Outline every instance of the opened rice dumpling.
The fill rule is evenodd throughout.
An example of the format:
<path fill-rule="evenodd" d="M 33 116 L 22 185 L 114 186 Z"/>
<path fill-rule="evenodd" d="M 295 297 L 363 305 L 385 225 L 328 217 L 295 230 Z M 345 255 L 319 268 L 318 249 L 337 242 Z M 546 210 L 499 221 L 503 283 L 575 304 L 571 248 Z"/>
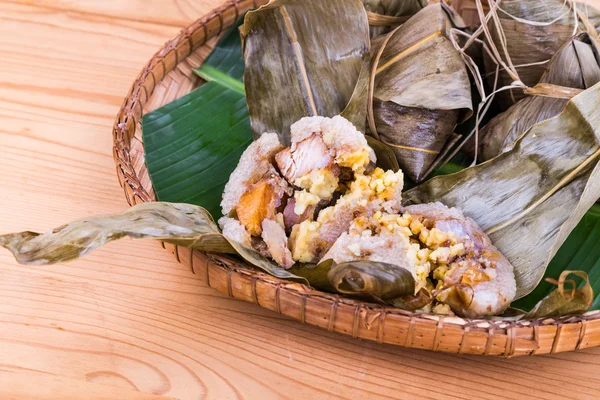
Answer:
<path fill-rule="evenodd" d="M 562 112 L 569 100 L 569 96 L 561 96 L 562 88 L 568 88 L 585 90 L 600 82 L 600 57 L 598 44 L 590 38 L 587 33 L 583 33 L 565 43 L 552 58 L 539 82 L 539 87 L 547 87 L 549 91 L 541 95 L 531 95 L 521 100 L 506 111 L 492 119 L 479 133 L 479 146 L 478 157 L 480 161 L 488 160 L 502 153 L 511 149 L 515 141 L 531 127 L 537 123 L 555 116 Z M 470 141 L 471 146 L 465 148 L 470 154 L 474 152 L 474 141 Z M 552 87 L 547 85 L 556 85 Z"/>
<path fill-rule="evenodd" d="M 369 18 L 371 37 L 374 38 L 405 22 L 416 13 L 427 6 L 429 0 L 363 0 L 364 6 L 367 11 Z"/>
<path fill-rule="evenodd" d="M 382 141 L 392 147 L 406 176 L 416 182 L 422 181 L 435 164 L 444 148 L 454 143 L 453 131 L 457 123 L 469 117 L 472 112 L 471 89 L 466 67 L 462 58 L 449 39 L 450 31 L 455 25 L 452 21 L 458 17 L 450 18 L 447 6 L 440 4 L 431 4 L 419 12 L 392 34 L 388 41 L 378 39 L 373 42 L 373 55 L 384 46 L 376 71 L 373 92 L 373 118 L 370 125 Z"/>
<path fill-rule="evenodd" d="M 371 296 L 394 303 L 398 297 L 411 296 L 419 299 L 420 308 L 468 316 L 492 315 L 504 310 L 513 298 L 516 289 L 512 266 L 493 246 L 481 229 L 457 209 L 449 209 L 440 203 L 401 208 L 402 173 L 375 167 L 376 157 L 362 133 L 349 121 L 340 116 L 332 118 L 306 117 L 291 126 L 291 146 L 283 148 L 276 134 L 265 133 L 246 150 L 226 186 L 222 204 L 224 217 L 219 221 L 225 237 L 253 249 L 286 269 L 294 268 L 294 273 L 303 276 L 302 268 L 293 265 L 297 263 L 318 264 L 324 262 L 332 262 L 329 278 L 331 286 L 341 293 Z"/>
<path fill-rule="evenodd" d="M 579 13 L 588 16 L 575 18 L 575 13 L 571 5 L 575 2 L 560 0 L 502 0 L 498 2 L 501 11 L 496 12 L 505 38 L 506 49 L 522 83 L 532 88 L 540 79 L 546 66 L 543 62 L 548 61 L 564 43 L 568 41 L 575 33 L 585 31 L 586 27 L 580 18 L 586 18 L 590 24 L 596 27 L 600 27 L 600 12 L 589 6 L 578 4 Z M 524 94 L 522 89 L 512 89 L 497 94 L 495 101 L 502 112 L 523 98 Z M 501 38 L 496 28 L 496 22 L 492 18 L 488 24 L 493 43 L 498 50 L 504 62 L 508 62 L 504 53 Z M 486 53 L 485 62 L 485 68 L 490 84 L 494 81 L 497 65 Z M 498 87 L 511 85 L 513 80 L 506 71 L 501 70 L 498 79 Z"/>

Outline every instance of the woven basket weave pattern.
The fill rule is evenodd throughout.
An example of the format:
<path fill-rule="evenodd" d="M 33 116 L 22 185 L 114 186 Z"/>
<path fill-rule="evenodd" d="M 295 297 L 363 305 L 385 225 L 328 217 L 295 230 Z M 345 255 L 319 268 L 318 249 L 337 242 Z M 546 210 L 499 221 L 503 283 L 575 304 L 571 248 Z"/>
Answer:
<path fill-rule="evenodd" d="M 474 320 L 417 313 L 352 300 L 315 290 L 300 284 L 278 279 L 255 270 L 232 257 L 204 253 L 162 244 L 173 253 L 178 261 L 189 266 L 191 270 L 205 280 L 207 285 L 231 297 L 253 303 L 311 325 L 360 338 L 388 344 L 456 353 L 494 355 L 507 357 L 569 351 L 600 345 L 600 312 L 592 312 L 579 316 L 513 322 Z M 145 164 L 141 128 L 141 115 L 188 93 L 203 82 L 191 72 L 208 55 L 220 33 L 229 28 L 247 10 L 265 4 L 264 0 L 243 0 L 228 2 L 182 31 L 177 37 L 167 43 L 149 62 L 134 83 L 117 117 L 113 130 L 115 163 L 118 177 L 130 205 L 156 200 Z"/>

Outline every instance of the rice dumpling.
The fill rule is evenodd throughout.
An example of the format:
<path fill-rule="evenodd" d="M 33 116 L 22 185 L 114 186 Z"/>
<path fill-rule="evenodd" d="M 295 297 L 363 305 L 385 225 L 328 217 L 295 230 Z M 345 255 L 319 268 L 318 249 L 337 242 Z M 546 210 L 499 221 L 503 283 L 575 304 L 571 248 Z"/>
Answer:
<path fill-rule="evenodd" d="M 289 268 L 293 264 L 292 259 L 281 247 L 282 242 L 287 247 L 287 235 L 291 233 L 290 246 L 294 260 L 306 262 L 317 261 L 317 248 L 323 247 L 324 239 L 320 236 L 317 244 L 309 243 L 310 224 L 316 224 L 315 217 L 323 212 L 330 215 L 326 209 L 335 196 L 339 198 L 356 176 L 361 178 L 367 170 L 373 170 L 376 157 L 362 133 L 358 132 L 352 123 L 339 116 L 334 118 L 306 117 L 291 126 L 291 146 L 284 149 L 275 133 L 264 133 L 245 151 L 225 188 L 222 204 L 223 217 L 219 222 L 226 237 L 246 244 L 250 243 L 254 249 L 275 259 L 282 267 Z M 364 208 L 363 204 L 359 204 L 359 197 L 350 211 L 338 206 L 334 218 L 328 222 L 330 240 L 334 241 L 348 226 L 359 207 Z M 277 229 L 273 223 L 278 223 L 281 229 Z M 324 224 L 327 218 L 322 216 L 321 220 Z M 400 177 L 399 191 L 403 185 Z M 275 257 L 275 253 L 280 255 L 279 260 Z M 351 216 L 343 216 L 344 212 Z"/>
<path fill-rule="evenodd" d="M 358 260 L 366 260 L 393 264 L 411 273 L 415 282 L 414 292 L 409 295 L 430 299 L 422 307 L 440 312 L 447 306 L 455 313 L 462 316 L 478 317 L 500 313 L 508 307 L 517 292 L 512 265 L 491 243 L 489 239 L 472 219 L 467 218 L 456 208 L 451 209 L 438 202 L 407 207 L 401 214 L 377 213 L 369 218 L 362 216 L 355 219 L 348 231 L 337 240 L 323 259 L 331 259 L 336 263 L 347 263 Z M 381 269 L 375 265 L 372 269 L 362 266 L 359 271 L 353 270 L 355 276 L 354 280 L 386 282 L 389 276 L 394 276 L 394 267 L 385 267 L 385 275 L 381 276 Z M 364 293 L 364 286 L 358 286 L 354 294 Z M 384 292 L 378 295 L 390 298 L 390 293 Z M 394 286 L 388 285 L 389 291 L 393 293 Z M 330 274 L 338 275 L 339 271 L 332 270 Z M 338 287 L 339 282 L 333 280 L 334 287 Z M 353 293 L 347 287 L 345 293 Z M 386 286 L 381 284 L 374 287 Z"/>
<path fill-rule="evenodd" d="M 537 123 L 555 116 L 562 112 L 570 98 L 566 97 L 548 97 L 553 95 L 551 94 L 528 96 L 521 100 L 506 111 L 492 119 L 479 133 L 479 160 L 484 161 L 488 160 L 503 152 L 510 150 L 515 141 L 531 127 Z M 545 71 L 539 83 L 584 90 L 591 87 L 600 81 L 600 57 L 598 44 L 591 40 L 587 33 L 583 33 L 564 44 L 552 58 Z M 472 140 L 470 147 L 464 147 L 468 152 L 473 153 L 474 147 Z"/>
<path fill-rule="evenodd" d="M 505 309 L 515 295 L 515 284 L 511 265 L 494 247 L 478 226 L 456 209 L 449 209 L 441 204 L 429 204 L 401 209 L 402 173 L 375 167 L 376 158 L 365 137 L 351 122 L 339 116 L 333 118 L 305 117 L 291 126 L 291 146 L 282 149 L 276 134 L 264 134 L 246 150 L 226 187 L 223 199 L 223 217 L 219 222 L 226 238 L 240 243 L 275 261 L 281 267 L 289 269 L 297 263 L 318 264 L 324 262 L 333 262 L 329 277 L 332 286 L 342 293 L 373 296 L 386 300 L 414 296 L 412 304 L 466 316 L 479 316 L 495 314 Z M 302 275 L 301 269 L 294 267 L 297 274 Z"/>
<path fill-rule="evenodd" d="M 492 244 L 489 238 L 472 219 L 464 216 L 461 211 L 455 208 L 449 208 L 440 203 L 431 203 L 409 206 L 404 211 L 404 216 L 420 222 L 416 224 L 416 228 L 413 233 L 420 227 L 419 240 L 424 241 L 430 253 L 428 258 L 432 264 L 433 278 L 437 280 L 435 299 L 441 303 L 449 305 L 455 313 L 462 316 L 473 317 L 498 314 L 505 310 L 516 295 L 516 283 L 512 265 Z"/>
<path fill-rule="evenodd" d="M 454 137 L 453 132 L 456 124 L 469 117 L 472 111 L 471 92 L 469 77 L 463 60 L 448 38 L 454 25 L 447 11 L 447 7 L 440 4 L 430 4 L 393 33 L 382 52 L 376 71 L 373 94 L 373 120 L 379 138 L 392 148 L 404 173 L 414 182 L 422 181 L 435 164 L 443 150 Z M 373 54 L 385 41 L 378 39 L 373 42 Z"/>
<path fill-rule="evenodd" d="M 575 2 L 560 0 L 501 0 L 497 3 L 502 11 L 497 12 L 501 28 L 506 39 L 502 40 L 496 28 L 496 22 L 492 18 L 488 24 L 493 43 L 502 57 L 503 61 L 507 62 L 502 43 L 506 43 L 506 49 L 522 83 L 529 87 L 534 86 L 540 80 L 546 66 L 543 62 L 548 61 L 558 50 L 565 43 L 576 33 L 576 22 L 574 12 L 571 8 Z M 522 89 L 513 89 L 496 94 L 495 100 L 501 112 L 505 110 L 525 96 Z M 587 18 L 593 26 L 600 27 L 600 12 L 589 6 L 578 4 L 581 13 L 588 14 Z M 485 59 L 485 70 L 488 75 L 489 82 L 494 82 L 497 64 L 486 54 Z M 505 70 L 501 70 L 498 77 L 498 87 L 504 87 L 512 84 L 513 80 Z M 585 31 L 584 23 L 578 20 L 579 31 Z"/>

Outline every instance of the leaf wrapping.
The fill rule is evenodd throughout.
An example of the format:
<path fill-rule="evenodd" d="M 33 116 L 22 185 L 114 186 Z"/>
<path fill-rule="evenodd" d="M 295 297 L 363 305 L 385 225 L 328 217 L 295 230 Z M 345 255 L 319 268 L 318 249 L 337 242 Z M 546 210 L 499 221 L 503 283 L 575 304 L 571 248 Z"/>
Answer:
<path fill-rule="evenodd" d="M 559 48 L 574 35 L 575 19 L 572 11 L 568 9 L 563 0 L 503 0 L 499 2 L 502 9 L 518 18 L 544 23 L 555 22 L 545 26 L 534 26 L 525 22 L 517 20 L 502 12 L 498 12 L 501 27 L 504 33 L 506 44 L 506 49 L 514 66 L 525 66 L 517 69 L 520 79 L 525 85 L 532 87 L 539 81 L 546 67 L 543 62 L 548 60 L 557 52 Z M 495 101 L 504 111 L 524 97 L 523 90 L 511 90 L 498 93 Z M 592 7 L 577 4 L 582 12 L 588 12 L 590 22 L 596 26 L 600 26 L 600 13 Z M 491 21 L 489 24 L 492 40 L 506 62 L 500 36 L 496 29 L 495 22 Z M 484 53 L 485 67 L 486 73 L 490 74 L 488 81 L 492 86 L 495 77 L 496 65 L 488 55 Z M 513 82 L 507 71 L 500 71 L 498 82 L 498 87 L 508 86 Z M 580 31 L 586 30 L 580 20 L 578 26 Z"/>
<path fill-rule="evenodd" d="M 540 96 L 528 96 L 517 103 L 503 113 L 495 117 L 480 131 L 479 142 L 479 159 L 483 161 L 488 160 L 510 149 L 516 140 L 534 124 L 558 115 L 564 108 L 569 99 Z M 587 34 L 581 34 L 564 44 L 552 58 L 538 84 L 550 84 L 568 88 L 587 89 L 600 81 L 600 55 Z M 470 146 L 463 148 L 474 155 L 474 141 L 472 140 Z"/>
<path fill-rule="evenodd" d="M 387 263 L 363 260 L 335 264 L 332 259 L 324 262 L 332 265 L 328 273 L 328 278 L 332 285 L 339 293 L 352 295 L 367 296 L 372 296 L 384 300 L 397 298 L 401 296 L 413 295 L 415 290 L 415 280 L 412 274 L 406 269 L 396 265 Z"/>
<path fill-rule="evenodd" d="M 432 4 L 423 9 L 391 35 L 382 53 L 376 71 L 373 98 L 374 122 L 381 140 L 393 149 L 404 172 L 414 182 L 422 181 L 443 153 L 457 123 L 469 117 L 472 112 L 471 89 L 466 67 L 460 55 L 448 39 L 453 23 L 442 4 Z M 372 47 L 377 48 L 384 44 L 377 39 Z"/>
<path fill-rule="evenodd" d="M 345 109 L 353 94 L 363 63 L 363 57 L 369 53 L 370 45 L 367 16 L 360 0 L 304 0 L 275 0 L 255 11 L 248 12 L 241 30 L 246 68 L 244 79 L 252 128 L 255 138 L 266 132 L 277 132 L 285 146 L 290 144 L 290 126 L 304 116 L 319 116 L 332 117 L 339 114 Z"/>

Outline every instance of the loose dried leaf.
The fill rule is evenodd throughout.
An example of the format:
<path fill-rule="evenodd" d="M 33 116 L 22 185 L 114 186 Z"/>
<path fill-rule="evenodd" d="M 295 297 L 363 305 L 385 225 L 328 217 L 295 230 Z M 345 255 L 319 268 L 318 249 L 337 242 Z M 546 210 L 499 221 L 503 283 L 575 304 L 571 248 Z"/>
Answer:
<path fill-rule="evenodd" d="M 586 272 L 580 271 L 575 271 L 567 270 L 562 272 L 557 283 L 558 287 L 542 300 L 529 312 L 522 317 L 534 319 L 532 318 L 552 317 L 581 314 L 588 310 L 592 303 L 594 298 L 593 290 Z M 575 275 L 583 279 L 584 283 L 581 288 L 577 288 L 574 281 L 566 279 L 571 275 Z M 565 286 L 569 284 L 569 289 Z"/>
<path fill-rule="evenodd" d="M 0 236 L 0 245 L 11 251 L 19 263 L 29 265 L 40 265 L 53 264 L 78 258 L 109 242 L 126 237 L 134 239 L 155 239 L 180 246 L 209 252 L 238 254 L 251 264 L 274 276 L 281 278 L 305 281 L 306 280 L 290 273 L 256 252 L 224 237 L 208 212 L 203 208 L 188 204 L 155 202 L 141 204 L 117 214 L 91 217 L 78 220 L 43 234 L 32 232 L 14 233 Z"/>

